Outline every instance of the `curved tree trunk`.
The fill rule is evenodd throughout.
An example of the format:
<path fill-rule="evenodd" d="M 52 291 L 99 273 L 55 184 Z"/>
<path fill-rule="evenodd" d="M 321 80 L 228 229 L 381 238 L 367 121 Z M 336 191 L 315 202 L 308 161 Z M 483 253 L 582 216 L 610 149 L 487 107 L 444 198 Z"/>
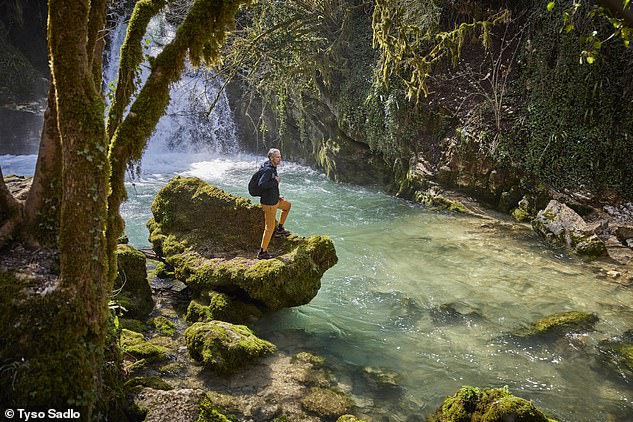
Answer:
<path fill-rule="evenodd" d="M 57 116 L 55 96 L 55 87 L 52 80 L 49 87 L 48 105 L 45 113 L 37 161 L 33 181 L 24 205 L 24 229 L 25 235 L 31 242 L 49 246 L 56 245 L 58 234 L 61 197 L 61 144 L 57 124 Z"/>

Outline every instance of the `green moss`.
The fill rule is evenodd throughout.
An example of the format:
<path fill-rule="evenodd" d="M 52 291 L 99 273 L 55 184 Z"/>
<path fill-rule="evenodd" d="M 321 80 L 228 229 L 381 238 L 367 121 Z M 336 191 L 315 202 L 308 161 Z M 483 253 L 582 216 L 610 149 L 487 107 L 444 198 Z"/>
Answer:
<path fill-rule="evenodd" d="M 430 422 L 466 422 L 475 421 L 502 422 L 510 420 L 520 422 L 555 422 L 540 411 L 529 401 L 514 396 L 506 389 L 481 389 L 469 386 L 463 386 L 455 395 L 448 397 L 429 419 Z"/>
<path fill-rule="evenodd" d="M 586 257 L 595 259 L 606 256 L 608 254 L 606 246 L 596 235 L 591 235 L 577 240 L 575 247 L 575 252 Z"/>
<path fill-rule="evenodd" d="M 633 374 L 633 330 L 628 330 L 623 336 L 601 341 L 599 344 L 600 351 L 604 353 L 608 360 L 608 364 L 612 366 L 618 373 L 622 373 L 622 368 L 627 368 Z"/>
<path fill-rule="evenodd" d="M 150 239 L 157 253 L 163 253 L 168 263 L 174 267 L 174 277 L 184 281 L 198 293 L 206 291 L 236 289 L 246 293 L 251 299 L 261 302 L 268 308 L 275 309 L 308 303 L 317 293 L 323 273 L 338 261 L 331 238 L 320 236 L 313 236 L 305 239 L 294 236 L 284 239 L 275 239 L 274 246 L 278 259 L 256 261 L 252 259 L 261 240 L 263 221 L 261 209 L 243 198 L 231 195 L 198 179 L 177 177 L 171 180 L 157 195 L 152 205 L 153 219 L 147 223 L 151 232 Z M 219 302 L 213 305 L 211 318 L 232 319 L 231 315 L 218 315 L 230 308 Z M 202 317 L 203 309 L 193 309 L 190 318 Z"/>
<path fill-rule="evenodd" d="M 135 377 L 125 382 L 125 387 L 131 392 L 138 392 L 146 387 L 158 390 L 172 390 L 174 387 L 162 379 L 158 377 Z"/>
<path fill-rule="evenodd" d="M 209 397 L 207 397 L 200 403 L 200 413 L 196 421 L 197 422 L 238 422 L 238 419 L 232 415 L 227 415 L 225 410 L 213 403 Z"/>
<path fill-rule="evenodd" d="M 261 316 L 261 312 L 255 305 L 247 304 L 231 300 L 227 295 L 211 291 L 206 293 L 205 299 L 195 299 L 191 301 L 187 309 L 186 320 L 190 325 L 196 322 L 208 322 L 212 320 L 217 320 L 240 324 L 244 324 L 253 320 L 257 320 Z"/>
<path fill-rule="evenodd" d="M 299 362 L 308 363 L 315 367 L 322 367 L 325 363 L 325 358 L 308 352 L 299 352 L 291 358 L 291 362 Z"/>
<path fill-rule="evenodd" d="M 0 402 L 12 407 L 23 406 L 29 408 L 66 408 L 69 400 L 73 402 L 76 410 L 83 412 L 95 403 L 100 412 L 107 413 L 110 407 L 115 407 L 120 397 L 120 380 L 118 349 L 111 342 L 116 336 L 112 322 L 106 326 L 106 347 L 101 350 L 101 361 L 104 367 L 98 366 L 94 352 L 83 337 L 88 335 L 88 328 L 81 316 L 86 306 L 74 292 L 64 289 L 53 279 L 48 281 L 36 278 L 30 273 L 0 271 L 0 325 L 3 340 L 0 345 L 0 355 L 2 359 L 2 376 L 0 380 Z M 85 373 L 95 373 L 95 365 L 104 382 L 101 399 L 95 395 L 94 380 L 86 380 Z M 49 290 L 46 294 L 34 294 L 29 288 L 43 289 L 46 284 Z"/>
<path fill-rule="evenodd" d="M 157 329 L 160 334 L 167 336 L 172 336 L 176 334 L 177 327 L 175 323 L 163 316 L 159 316 L 149 321 Z"/>
<path fill-rule="evenodd" d="M 464 214 L 472 214 L 472 212 L 465 207 L 460 201 L 449 199 L 433 190 L 430 189 L 424 192 L 417 192 L 415 195 L 415 201 L 426 206 L 441 209 Z"/>
<path fill-rule="evenodd" d="M 345 393 L 317 387 L 312 387 L 302 402 L 303 408 L 311 412 L 313 412 L 323 417 L 339 417 L 349 412 L 354 405 L 353 400 Z"/>
<path fill-rule="evenodd" d="M 268 342 L 257 338 L 247 327 L 219 321 L 214 321 L 207 323 L 196 322 L 184 332 L 188 350 L 191 357 L 196 360 L 203 363 L 207 368 L 220 373 L 232 373 L 241 369 L 246 365 L 258 358 L 275 351 L 275 346 Z"/>
<path fill-rule="evenodd" d="M 523 222 L 529 221 L 533 218 L 532 217 L 528 211 L 523 208 L 519 207 L 517 207 L 511 212 L 512 216 L 516 221 Z"/>
<path fill-rule="evenodd" d="M 146 324 L 141 321 L 136 319 L 119 318 L 119 324 L 121 329 L 125 329 L 139 333 L 147 332 L 148 328 Z"/>
<path fill-rule="evenodd" d="M 146 340 L 143 334 L 123 329 L 121 333 L 121 346 L 123 351 L 130 354 L 138 359 L 157 360 L 163 359 L 166 357 L 168 350 L 164 347 L 153 344 Z"/>
<path fill-rule="evenodd" d="M 173 267 L 172 267 L 167 264 L 163 262 L 159 262 L 156 267 L 155 272 L 156 277 L 163 279 L 173 278 L 174 276 L 174 272 Z"/>
<path fill-rule="evenodd" d="M 117 260 L 118 273 L 114 287 L 115 290 L 113 300 L 121 305 L 126 310 L 125 314 L 131 317 L 142 317 L 148 314 L 153 308 L 154 304 L 151 289 L 147 280 L 147 272 L 145 255 L 129 245 L 117 245 Z"/>
<path fill-rule="evenodd" d="M 574 311 L 570 311 L 551 315 L 535 322 L 529 326 L 526 335 L 531 336 L 535 336 L 569 332 L 581 330 L 582 331 L 592 330 L 598 319 L 597 315 Z"/>
<path fill-rule="evenodd" d="M 353 415 L 343 415 L 336 420 L 336 422 L 367 422 L 363 419 L 360 419 Z"/>

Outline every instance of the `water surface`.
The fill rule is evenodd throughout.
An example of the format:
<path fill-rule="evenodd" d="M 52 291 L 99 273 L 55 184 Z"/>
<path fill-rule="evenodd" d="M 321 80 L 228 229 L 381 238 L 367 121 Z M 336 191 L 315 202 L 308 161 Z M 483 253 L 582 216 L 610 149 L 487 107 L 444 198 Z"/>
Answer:
<path fill-rule="evenodd" d="M 630 374 L 607 366 L 596 348 L 598 342 L 633 328 L 633 291 L 597 277 L 585 263 L 546 246 L 526 227 L 493 228 L 487 220 L 427 210 L 411 203 L 387 196 L 375 189 L 333 183 L 320 173 L 299 165 L 285 163 L 280 169 L 282 194 L 294 204 L 286 228 L 301 235 L 326 234 L 333 238 L 340 261 L 324 275 L 320 292 L 310 304 L 269 314 L 255 325 L 256 332 L 288 352 L 309 351 L 326 357 L 329 365 L 360 406 L 359 414 L 396 421 L 421 420 L 464 384 L 485 387 L 508 387 L 512 393 L 532 401 L 540 408 L 562 421 L 633 421 L 633 392 L 630 385 Z M 247 182 L 261 159 L 247 155 L 235 155 L 221 159 L 174 154 L 155 156 L 144 164 L 142 179 L 128 185 L 129 200 L 122 209 L 131 243 L 138 247 L 148 247 L 146 224 L 154 195 L 175 174 L 197 176 L 232 193 L 248 197 Z M 572 310 L 596 313 L 600 319 L 595 332 L 571 335 L 549 343 L 516 343 L 504 335 L 550 314 Z M 363 372 L 370 367 L 394 376 L 398 387 L 376 384 Z M 28 167 L 23 158 L 4 156 L 3 172 Z M 448 303 L 457 313 L 449 314 L 437 310 Z"/>

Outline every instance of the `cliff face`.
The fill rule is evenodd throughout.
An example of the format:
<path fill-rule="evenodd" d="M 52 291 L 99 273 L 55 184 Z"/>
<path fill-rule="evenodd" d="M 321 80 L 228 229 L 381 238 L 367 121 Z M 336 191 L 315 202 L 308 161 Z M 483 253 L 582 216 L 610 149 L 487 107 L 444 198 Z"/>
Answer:
<path fill-rule="evenodd" d="M 380 184 L 389 192 L 408 198 L 414 198 L 430 187 L 439 186 L 465 192 L 504 212 L 514 210 L 525 195 L 533 195 L 544 207 L 553 190 L 578 192 L 595 202 L 633 199 L 633 150 L 628 139 L 633 126 L 632 77 L 628 70 L 633 63 L 633 53 L 618 43 L 603 46 L 599 60 L 592 65 L 578 63 L 581 50 L 578 33 L 561 31 L 562 18 L 545 10 L 539 2 L 510 2 L 512 20 L 493 29 L 490 46 L 484 49 L 479 42 L 465 44 L 455 66 L 436 67 L 428 82 L 429 96 L 411 100 L 405 99 L 405 88 L 394 80 L 387 88 L 375 85 L 375 74 L 380 58 L 372 46 L 371 14 L 362 9 L 355 9 L 336 35 L 345 41 L 324 59 L 332 69 L 328 75 L 317 72 L 311 81 L 317 89 L 289 91 L 282 105 L 262 104 L 258 89 L 248 79 L 234 83 L 229 95 L 237 114 L 250 117 L 238 122 L 245 145 L 261 154 L 271 146 L 281 147 L 287 157 L 321 167 L 333 180 Z M 444 6 L 442 22 L 448 29 L 451 22 L 473 20 L 467 4 L 454 11 L 449 4 Z M 243 101 L 244 94 L 256 101 Z"/>

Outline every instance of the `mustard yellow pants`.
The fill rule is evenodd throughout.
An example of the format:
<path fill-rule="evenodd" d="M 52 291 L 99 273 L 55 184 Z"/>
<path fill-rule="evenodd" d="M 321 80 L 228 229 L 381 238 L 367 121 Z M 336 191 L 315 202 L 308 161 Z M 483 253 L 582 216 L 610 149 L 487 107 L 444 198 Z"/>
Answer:
<path fill-rule="evenodd" d="M 262 205 L 265 219 L 265 227 L 261 243 L 261 250 L 266 251 L 276 227 L 276 220 L 277 208 L 282 210 L 279 222 L 282 226 L 285 222 L 291 208 L 291 203 L 282 198 L 281 197 L 276 205 Z"/>

